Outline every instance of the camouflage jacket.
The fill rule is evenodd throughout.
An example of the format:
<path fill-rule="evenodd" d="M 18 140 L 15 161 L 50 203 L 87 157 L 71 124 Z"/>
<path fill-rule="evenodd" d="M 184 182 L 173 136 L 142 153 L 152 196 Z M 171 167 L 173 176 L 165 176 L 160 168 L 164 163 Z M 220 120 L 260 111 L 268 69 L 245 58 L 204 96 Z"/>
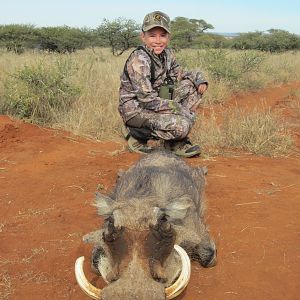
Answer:
<path fill-rule="evenodd" d="M 145 51 L 141 49 L 133 51 L 126 62 L 123 73 L 121 75 L 121 83 L 119 91 L 120 95 L 119 111 L 125 123 L 126 121 L 137 115 L 144 109 L 161 113 L 173 113 L 174 106 L 172 100 L 164 99 L 158 96 L 160 87 L 164 82 L 167 76 L 171 77 L 174 82 L 184 79 L 188 79 L 192 81 L 197 89 L 201 83 L 207 83 L 201 72 L 189 71 L 183 71 L 177 63 L 173 51 L 167 47 L 160 55 L 157 55 L 150 49 L 144 46 Z M 154 77 L 155 81 L 151 84 L 151 63 L 154 63 L 155 68 Z"/>

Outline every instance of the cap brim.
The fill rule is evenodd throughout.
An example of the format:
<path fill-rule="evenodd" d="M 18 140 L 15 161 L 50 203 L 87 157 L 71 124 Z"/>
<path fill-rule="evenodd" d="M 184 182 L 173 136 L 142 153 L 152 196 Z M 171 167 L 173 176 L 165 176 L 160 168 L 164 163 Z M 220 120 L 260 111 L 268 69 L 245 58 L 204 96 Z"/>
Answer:
<path fill-rule="evenodd" d="M 167 28 L 161 25 L 155 24 L 147 26 L 146 26 L 142 28 L 144 32 L 145 31 L 148 31 L 156 27 L 158 27 L 162 28 L 169 33 L 170 33 L 170 30 Z"/>

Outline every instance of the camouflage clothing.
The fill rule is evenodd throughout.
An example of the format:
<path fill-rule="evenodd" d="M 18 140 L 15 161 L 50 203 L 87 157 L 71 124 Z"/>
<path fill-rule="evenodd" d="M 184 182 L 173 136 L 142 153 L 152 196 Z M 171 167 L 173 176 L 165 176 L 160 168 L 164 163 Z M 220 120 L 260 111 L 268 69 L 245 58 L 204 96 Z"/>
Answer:
<path fill-rule="evenodd" d="M 193 106 L 199 104 L 202 96 L 196 91 L 201 83 L 207 83 L 200 72 L 196 72 L 182 71 L 176 61 L 174 54 L 170 49 L 166 48 L 160 55 L 156 55 L 153 51 L 145 46 L 144 50 L 140 49 L 133 52 L 130 56 L 126 63 L 123 74 L 121 75 L 120 98 L 119 111 L 125 124 L 130 120 L 137 118 L 141 120 L 140 125 L 134 127 L 142 127 L 147 119 L 147 127 L 152 130 L 152 134 L 154 138 L 160 138 L 165 140 L 178 139 L 184 138 L 189 132 L 195 120 L 195 114 L 190 110 Z M 168 76 L 176 83 L 173 100 L 165 99 L 159 97 L 159 90 Z M 154 79 L 151 84 L 151 63 L 155 65 Z"/>

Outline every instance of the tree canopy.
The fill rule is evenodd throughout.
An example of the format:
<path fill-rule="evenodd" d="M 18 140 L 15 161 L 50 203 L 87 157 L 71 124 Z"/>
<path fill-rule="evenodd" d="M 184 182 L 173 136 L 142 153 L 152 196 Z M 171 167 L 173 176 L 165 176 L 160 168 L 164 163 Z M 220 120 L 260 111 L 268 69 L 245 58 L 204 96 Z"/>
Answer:
<path fill-rule="evenodd" d="M 266 32 L 256 31 L 257 32 L 242 33 L 232 41 L 232 47 L 236 49 L 252 49 L 264 51 L 275 52 L 280 52 L 295 49 L 300 49 L 300 37 L 294 34 L 289 33 L 288 31 L 277 29 L 271 29 Z"/>
<path fill-rule="evenodd" d="M 17 24 L 5 25 L 0 25 L 0 47 L 5 48 L 10 51 L 20 54 L 26 49 L 35 49 L 61 53 L 72 52 L 89 47 L 109 47 L 114 55 L 120 55 L 129 48 L 135 47 L 140 44 L 139 35 L 142 26 L 131 19 L 122 18 L 118 18 L 113 20 L 104 19 L 96 29 L 82 28 L 74 28 L 66 26 L 48 27 L 37 28 L 33 25 L 21 25 Z M 290 50 L 300 49 L 300 37 L 287 31 L 279 29 L 271 29 L 266 32 L 258 31 L 254 32 L 242 33 L 235 37 L 227 37 L 219 34 L 213 34 L 207 31 L 215 27 L 202 19 L 191 19 L 179 16 L 171 20 L 171 41 L 170 46 L 179 50 L 185 48 L 230 48 L 242 50 L 249 49 L 272 52 L 278 52 Z"/>
<path fill-rule="evenodd" d="M 214 29 L 213 25 L 208 23 L 202 19 L 190 19 L 183 17 L 177 17 L 171 21 L 172 43 L 176 48 L 190 48 L 193 44 L 196 39 L 208 29 Z"/>
<path fill-rule="evenodd" d="M 99 27 L 98 27 L 96 32 L 106 45 L 108 45 L 111 47 L 113 55 L 121 55 L 125 51 L 130 48 L 136 46 L 138 43 L 138 37 L 139 33 L 138 31 L 140 27 L 135 21 L 129 19 L 119 18 L 112 21 L 105 19 Z"/>
<path fill-rule="evenodd" d="M 36 43 L 37 39 L 37 34 L 36 36 L 37 29 L 32 25 L 26 25 L 12 24 L 8 25 L 0 26 L 0 46 L 5 47 L 8 51 L 12 51 L 19 54 L 23 52 L 25 48 L 30 48 Z"/>

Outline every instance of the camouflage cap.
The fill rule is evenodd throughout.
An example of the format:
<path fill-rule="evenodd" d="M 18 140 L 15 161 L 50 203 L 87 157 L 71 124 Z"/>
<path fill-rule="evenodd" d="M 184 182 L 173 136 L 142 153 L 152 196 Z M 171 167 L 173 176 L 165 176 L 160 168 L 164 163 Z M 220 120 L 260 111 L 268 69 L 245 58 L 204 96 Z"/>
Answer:
<path fill-rule="evenodd" d="M 155 27 L 160 27 L 164 29 L 169 33 L 170 33 L 170 20 L 169 16 L 164 13 L 160 11 L 155 11 L 148 14 L 144 17 L 142 28 L 143 31 L 147 31 Z"/>

